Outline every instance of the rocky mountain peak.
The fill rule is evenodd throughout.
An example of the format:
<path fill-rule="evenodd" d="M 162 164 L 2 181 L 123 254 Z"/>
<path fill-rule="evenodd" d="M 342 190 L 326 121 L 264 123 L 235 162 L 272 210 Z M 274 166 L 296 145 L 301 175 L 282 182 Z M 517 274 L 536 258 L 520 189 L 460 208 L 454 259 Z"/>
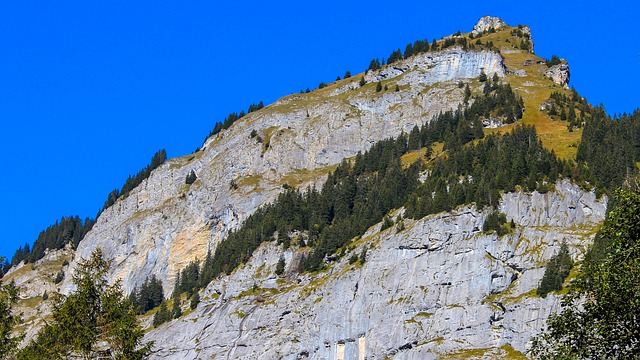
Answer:
<path fill-rule="evenodd" d="M 497 17 L 487 16 L 483 16 L 485 17 L 480 18 L 476 25 L 474 27 L 472 33 L 475 35 L 481 34 L 487 32 L 491 29 L 498 30 L 508 25 L 501 19 Z"/>

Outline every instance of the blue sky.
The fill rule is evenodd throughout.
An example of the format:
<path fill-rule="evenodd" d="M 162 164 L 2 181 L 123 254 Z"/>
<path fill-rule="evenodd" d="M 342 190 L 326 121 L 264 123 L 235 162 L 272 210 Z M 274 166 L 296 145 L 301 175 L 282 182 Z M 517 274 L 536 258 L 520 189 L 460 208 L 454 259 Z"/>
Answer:
<path fill-rule="evenodd" d="M 387 57 L 390 52 L 418 39 L 440 38 L 458 30 L 469 31 L 481 16 L 489 14 L 503 18 L 507 23 L 531 25 L 537 55 L 549 58 L 554 53 L 569 60 L 572 85 L 593 104 L 603 103 L 610 113 L 631 112 L 640 106 L 637 89 L 640 79 L 640 43 L 636 26 L 640 8 L 631 1 L 612 2 L 414 1 L 408 0 L 401 3 L 370 1 L 328 1 L 307 3 L 299 1 L 250 1 L 234 2 L 194 1 L 106 1 L 7 1 L 0 3 L 0 148 L 4 164 L 0 184 L 0 255 L 11 256 L 19 245 L 36 240 L 38 233 L 64 215 L 95 216 L 110 190 L 121 186 L 127 176 L 146 166 L 155 151 L 166 147 L 169 157 L 185 155 L 200 145 L 210 130 L 230 112 L 242 110 L 261 100 L 268 104 L 282 96 L 335 79 L 349 69 L 353 74 L 363 71 L 373 57 Z"/>

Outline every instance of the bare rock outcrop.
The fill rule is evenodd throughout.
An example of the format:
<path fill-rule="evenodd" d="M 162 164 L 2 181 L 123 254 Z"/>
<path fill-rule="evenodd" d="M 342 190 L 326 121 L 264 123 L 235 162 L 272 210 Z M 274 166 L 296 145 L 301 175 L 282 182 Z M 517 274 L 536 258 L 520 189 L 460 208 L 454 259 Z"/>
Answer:
<path fill-rule="evenodd" d="M 544 75 L 552 80 L 556 83 L 568 89 L 570 87 L 568 86 L 570 79 L 570 72 L 568 64 L 563 58 L 561 64 L 556 64 L 545 71 Z"/>
<path fill-rule="evenodd" d="M 476 25 L 474 27 L 472 33 L 475 35 L 481 34 L 490 31 L 490 29 L 498 30 L 506 26 L 506 23 L 501 19 L 497 17 L 487 16 L 483 16 L 485 17 L 480 18 Z"/>

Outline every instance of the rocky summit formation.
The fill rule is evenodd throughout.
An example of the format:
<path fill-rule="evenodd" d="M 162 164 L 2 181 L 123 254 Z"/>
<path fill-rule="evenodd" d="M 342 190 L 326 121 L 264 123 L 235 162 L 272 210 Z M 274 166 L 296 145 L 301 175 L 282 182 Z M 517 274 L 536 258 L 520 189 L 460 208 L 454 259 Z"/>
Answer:
<path fill-rule="evenodd" d="M 485 16 L 480 19 L 474 27 L 472 33 L 476 35 L 488 32 L 493 29 L 494 30 L 498 30 L 506 26 L 506 23 L 501 19 L 497 17 Z"/>
<path fill-rule="evenodd" d="M 554 293 L 543 299 L 534 292 L 544 272 L 544 266 L 565 241 L 576 260 L 582 258 L 605 214 L 606 198 L 596 199 L 595 195 L 565 180 L 546 193 L 503 193 L 499 208 L 515 226 L 515 231 L 502 237 L 481 231 L 489 210 L 466 206 L 418 220 L 406 220 L 382 231 L 379 223 L 361 237 L 325 271 L 311 274 L 296 271 L 304 250 L 294 246 L 285 250 L 274 243 L 262 244 L 247 262 L 228 276 L 218 278 L 200 292 L 201 303 L 185 316 L 148 331 L 144 339 L 155 341 L 153 359 L 225 358 L 230 359 L 385 359 L 426 359 L 484 354 L 488 358 L 523 355 L 551 312 L 559 307 L 559 297 Z M 569 72 L 565 63 L 552 67 L 543 75 L 544 61 L 517 45 L 530 31 L 528 27 L 510 28 L 500 18 L 482 17 L 472 32 L 493 43 L 491 47 L 453 45 L 443 50 L 422 53 L 308 93 L 287 96 L 260 110 L 251 113 L 205 141 L 200 152 L 168 160 L 126 196 L 105 210 L 74 253 L 71 249 L 51 254 L 33 266 L 20 264 L 9 275 L 28 290 L 22 293 L 24 303 L 40 302 L 30 313 L 28 336 L 32 336 L 47 311 L 41 304 L 43 289 L 68 293 L 73 290 L 70 273 L 98 247 L 111 263 L 110 280 L 120 279 L 127 295 L 153 274 L 162 281 L 166 297 L 172 293 L 176 274 L 194 259 L 202 259 L 262 205 L 272 202 L 285 187 L 319 186 L 338 163 L 370 148 L 375 142 L 407 132 L 446 110 L 456 109 L 464 103 L 466 84 L 474 94 L 483 92 L 480 74 L 513 84 L 514 90 L 524 97 L 527 114 L 537 110 L 546 97 L 528 96 L 538 90 L 568 84 Z M 276 263 L 283 257 L 286 263 L 285 276 L 275 276 Z M 485 119 L 486 127 L 502 126 L 500 119 Z M 186 176 L 193 171 L 198 179 L 187 185 Z M 39 288 L 46 268 L 47 284 Z M 397 219 L 404 209 L 397 209 L 391 216 Z M 151 317 L 145 317 L 145 325 L 151 327 Z M 518 67 L 526 60 L 527 71 Z M 486 34 L 490 29 L 503 31 Z"/>

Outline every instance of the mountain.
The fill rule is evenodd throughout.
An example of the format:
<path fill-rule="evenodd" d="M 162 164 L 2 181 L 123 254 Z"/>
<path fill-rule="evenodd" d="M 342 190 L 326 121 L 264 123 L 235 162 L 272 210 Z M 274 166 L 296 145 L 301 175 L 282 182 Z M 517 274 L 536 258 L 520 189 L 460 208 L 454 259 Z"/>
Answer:
<path fill-rule="evenodd" d="M 535 55 L 531 31 L 527 26 L 510 27 L 498 18 L 483 17 L 470 33 L 458 33 L 434 43 L 414 42 L 411 56 L 401 56 L 391 63 L 374 65 L 370 70 L 304 94 L 292 94 L 244 116 L 207 139 L 197 153 L 167 160 L 131 191 L 103 211 L 76 249 L 52 250 L 33 264 L 14 264 L 2 281 L 14 280 L 21 289 L 20 304 L 28 340 L 43 323 L 48 307 L 42 293 L 72 292 L 71 272 L 98 247 L 111 263 L 109 280 L 121 279 L 126 295 L 136 291 L 152 275 L 161 281 L 165 298 L 170 299 L 179 273 L 199 259 L 198 267 L 211 256 L 227 265 L 211 281 L 198 286 L 199 303 L 191 311 L 187 293 L 182 295 L 183 316 L 153 328 L 153 311 L 140 317 L 149 329 L 144 339 L 156 341 L 152 359 L 240 358 L 415 359 L 458 358 L 525 358 L 532 338 L 539 333 L 549 315 L 560 308 L 561 293 L 554 292 L 543 298 L 536 294 L 547 263 L 566 243 L 575 262 L 583 257 L 605 217 L 608 196 L 600 196 L 577 175 L 566 175 L 564 160 L 575 160 L 583 130 L 579 120 L 563 120 L 549 111 L 555 97 L 571 98 L 569 66 L 563 59 L 548 61 Z M 549 171 L 527 169 L 520 182 L 487 189 L 489 202 L 450 200 L 444 211 L 421 212 L 420 205 L 427 201 L 420 184 L 408 185 L 395 197 L 403 200 L 370 226 L 355 222 L 352 226 L 366 228 L 354 237 L 340 238 L 334 250 L 330 235 L 313 236 L 312 231 L 290 227 L 260 235 L 274 240 L 256 243 L 256 250 L 242 249 L 240 266 L 232 266 L 231 258 L 219 260 L 224 243 L 253 222 L 251 215 L 262 216 L 261 207 L 287 200 L 283 194 L 302 194 L 323 189 L 328 178 L 340 184 L 337 173 L 345 172 L 363 156 L 375 160 L 374 148 L 388 139 L 409 137 L 416 126 L 435 131 L 436 124 L 445 124 L 449 116 L 458 123 L 416 150 L 406 149 L 399 161 L 407 173 L 416 168 L 416 179 L 425 184 L 462 148 L 484 143 L 501 144 L 499 135 L 518 131 L 520 124 L 533 125 L 543 146 L 535 150 L 539 160 L 553 156 Z M 506 216 L 508 232 L 483 230 L 485 222 L 496 210 Z M 476 181 L 460 169 L 453 182 L 441 183 L 448 194 L 458 181 L 460 185 Z M 362 179 L 373 183 L 394 168 L 376 168 Z M 465 125 L 470 114 L 482 114 L 482 121 Z M 521 130 L 532 149 L 539 143 L 525 130 Z M 455 147 L 456 135 L 476 130 Z M 319 265 L 305 270 L 313 256 L 318 256 Z M 579 97 L 568 107 L 575 117 L 574 104 L 583 104 Z M 492 107 L 467 112 L 474 104 Z M 592 109 L 586 105 L 578 110 L 583 117 Z M 505 169 L 505 177 L 519 168 Z M 377 201 L 376 195 L 362 201 Z"/>

